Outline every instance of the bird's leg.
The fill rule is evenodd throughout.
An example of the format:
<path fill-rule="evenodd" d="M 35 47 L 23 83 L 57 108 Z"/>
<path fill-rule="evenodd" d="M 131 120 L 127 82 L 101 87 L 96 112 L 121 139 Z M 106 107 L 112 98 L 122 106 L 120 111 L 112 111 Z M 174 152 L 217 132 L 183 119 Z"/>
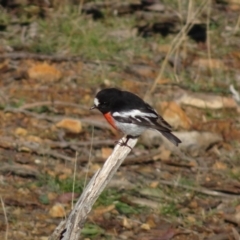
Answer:
<path fill-rule="evenodd" d="M 116 141 L 116 144 L 120 144 L 118 145 L 123 146 L 129 147 L 132 151 L 132 148 L 128 145 L 127 144 L 129 139 L 132 138 L 137 138 L 130 135 L 127 135 L 126 137 L 126 141 L 123 141 L 119 140 L 121 141 Z"/>

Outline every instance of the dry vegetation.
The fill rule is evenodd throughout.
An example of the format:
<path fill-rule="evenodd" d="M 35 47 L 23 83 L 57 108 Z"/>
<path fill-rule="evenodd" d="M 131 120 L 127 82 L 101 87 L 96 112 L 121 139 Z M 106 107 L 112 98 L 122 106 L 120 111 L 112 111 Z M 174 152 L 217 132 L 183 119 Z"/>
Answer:
<path fill-rule="evenodd" d="M 240 240 L 240 230 L 240 80 L 240 0 L 212 1 L 176 1 L 79 1 L 33 1 L 0 1 L 0 70 L 0 206 L 0 239 L 48 239 L 61 220 L 67 216 L 89 180 L 112 152 L 113 145 L 121 136 L 108 126 L 100 113 L 88 111 L 97 90 L 106 87 L 117 87 L 131 91 L 143 97 L 156 108 L 172 126 L 183 143 L 177 149 L 164 141 L 158 133 L 148 132 L 142 136 L 133 150 L 95 204 L 82 231 L 81 239 L 196 240 Z"/>

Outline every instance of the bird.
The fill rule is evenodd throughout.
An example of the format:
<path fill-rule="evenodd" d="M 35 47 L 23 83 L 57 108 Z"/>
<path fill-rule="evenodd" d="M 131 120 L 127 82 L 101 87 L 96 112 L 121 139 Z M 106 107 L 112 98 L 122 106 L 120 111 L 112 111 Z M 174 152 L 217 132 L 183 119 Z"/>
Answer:
<path fill-rule="evenodd" d="M 126 142 L 118 144 L 127 146 L 127 143 L 130 138 L 138 138 L 145 130 L 149 129 L 153 129 L 158 131 L 166 138 L 177 147 L 182 141 L 172 134 L 172 128 L 152 107 L 141 98 L 137 95 L 133 93 L 128 91 L 124 91 L 116 88 L 106 88 L 99 91 L 96 95 L 94 99 L 94 104 L 89 110 L 97 109 L 101 112 L 107 121 L 112 127 L 126 135 Z"/>

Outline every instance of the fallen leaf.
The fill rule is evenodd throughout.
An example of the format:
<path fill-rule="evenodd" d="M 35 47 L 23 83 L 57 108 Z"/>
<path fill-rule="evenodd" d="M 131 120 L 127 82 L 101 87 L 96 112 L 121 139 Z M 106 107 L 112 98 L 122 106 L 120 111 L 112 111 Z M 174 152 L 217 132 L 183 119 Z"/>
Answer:
<path fill-rule="evenodd" d="M 189 204 L 189 207 L 193 209 L 194 209 L 198 208 L 198 204 L 196 200 L 192 200 Z"/>
<path fill-rule="evenodd" d="M 150 5 L 145 7 L 145 9 L 149 10 L 147 11 L 159 12 L 163 12 L 165 9 L 165 5 L 160 3 L 155 3 Z"/>
<path fill-rule="evenodd" d="M 157 240 L 169 240 L 173 239 L 174 236 L 178 234 L 178 231 L 174 229 L 169 228 L 167 231 L 166 228 L 162 229 L 158 228 L 156 229 L 151 229 L 151 230 L 147 232 L 147 234 L 146 238 L 142 237 L 141 240 L 150 240 L 148 239 Z M 188 238 L 191 239 L 193 238 Z"/>
<path fill-rule="evenodd" d="M 49 192 L 48 194 L 47 192 L 47 197 L 49 200 L 50 201 L 55 200 L 57 197 L 57 193 L 53 192 Z"/>
<path fill-rule="evenodd" d="M 227 165 L 225 163 L 219 161 L 215 162 L 215 164 L 213 165 L 213 169 L 223 170 L 227 169 Z"/>
<path fill-rule="evenodd" d="M 159 201 L 155 201 L 144 198 L 139 198 L 131 197 L 131 202 L 136 204 L 141 205 L 146 207 L 146 206 L 153 209 L 159 209 L 159 208 L 161 205 Z"/>
<path fill-rule="evenodd" d="M 38 81 L 47 82 L 53 82 L 57 81 L 62 77 L 62 73 L 57 69 L 53 66 L 49 65 L 49 64 L 45 62 L 43 63 L 39 63 L 34 65 L 30 68 L 28 69 L 27 73 L 30 79 L 33 79 Z"/>
<path fill-rule="evenodd" d="M 113 203 L 112 205 L 104 206 L 105 207 L 102 206 L 97 208 L 93 210 L 93 214 L 96 215 L 101 215 L 107 212 L 109 212 L 115 209 L 115 205 Z"/>
<path fill-rule="evenodd" d="M 188 216 L 187 219 L 190 223 L 195 223 L 196 222 L 196 218 L 192 216 Z"/>
<path fill-rule="evenodd" d="M 66 130 L 70 132 L 78 134 L 79 133 L 82 131 L 82 126 L 81 121 L 73 119 L 67 119 L 67 118 L 62 120 L 56 124 L 56 127 L 65 129 Z"/>
<path fill-rule="evenodd" d="M 65 174 L 67 177 L 72 177 L 73 171 L 73 169 L 69 167 L 68 168 L 65 164 L 59 163 L 61 164 L 55 164 L 54 171 L 57 175 Z"/>
<path fill-rule="evenodd" d="M 154 45 L 154 51 L 155 49 L 161 53 L 167 53 L 171 50 L 172 46 L 169 44 L 160 44 L 155 47 Z"/>
<path fill-rule="evenodd" d="M 90 164 L 89 168 L 89 172 L 94 172 L 98 171 L 101 167 L 101 165 L 97 163 L 94 164 L 93 162 L 92 164 Z"/>
<path fill-rule="evenodd" d="M 198 67 L 202 69 L 218 69 L 222 70 L 227 68 L 222 60 L 218 59 L 211 59 L 199 58 L 193 61 L 193 66 Z"/>
<path fill-rule="evenodd" d="M 129 219 L 125 217 L 123 217 L 122 225 L 126 228 L 128 229 L 132 229 L 132 225 Z"/>
<path fill-rule="evenodd" d="M 146 230 L 150 230 L 151 228 L 149 224 L 145 223 L 141 225 L 141 229 Z"/>
<path fill-rule="evenodd" d="M 62 204 L 56 203 L 49 211 L 49 215 L 54 218 L 61 218 L 66 216 L 66 213 L 64 208 Z"/>
<path fill-rule="evenodd" d="M 7 59 L 2 62 L 0 62 L 0 73 L 2 73 L 6 72 L 9 68 L 9 59 Z"/>
<path fill-rule="evenodd" d="M 155 79 L 157 75 L 157 73 L 156 69 L 148 65 L 142 64 L 136 64 L 132 65 L 128 67 L 128 71 L 137 75 L 141 77 Z"/>
<path fill-rule="evenodd" d="M 240 139 L 240 131 L 230 118 L 229 120 L 213 120 L 203 123 L 194 124 L 193 128 L 196 130 L 201 131 L 207 131 L 210 129 L 212 133 L 213 132 L 221 134 L 224 138 L 224 139 L 229 141 L 236 140 Z"/>
<path fill-rule="evenodd" d="M 69 177 L 70 176 L 64 173 L 59 175 L 58 174 L 58 179 L 62 181 L 68 179 Z"/>
<path fill-rule="evenodd" d="M 162 113 L 163 118 L 173 127 L 176 128 L 181 127 L 185 129 L 189 129 L 191 125 L 191 121 L 187 116 L 180 106 L 177 103 L 173 102 L 162 102 L 158 104 L 157 105 L 156 107 L 158 111 Z"/>
<path fill-rule="evenodd" d="M 171 155 L 171 151 L 163 146 L 161 146 L 160 149 L 160 153 L 154 156 L 153 155 L 153 160 L 157 160 L 159 159 L 163 161 L 165 161 L 169 160 L 169 159 Z"/>
<path fill-rule="evenodd" d="M 72 202 L 72 200 L 77 198 L 78 196 L 79 198 L 79 194 L 70 192 L 65 192 L 67 193 L 64 193 L 60 195 L 56 198 L 56 202 L 63 204 L 66 204 Z"/>
<path fill-rule="evenodd" d="M 39 239 L 40 240 L 48 240 L 50 238 L 48 237 L 41 236 Z"/>
<path fill-rule="evenodd" d="M 131 92 L 133 92 L 137 94 L 140 93 L 141 88 L 140 87 L 140 83 L 135 81 L 129 80 L 124 80 L 122 83 L 122 89 L 125 89 Z"/>
<path fill-rule="evenodd" d="M 28 135 L 26 139 L 31 142 L 42 143 L 42 139 L 41 138 L 36 136 L 30 135 L 29 137 Z"/>
<path fill-rule="evenodd" d="M 103 147 L 102 149 L 101 147 L 101 152 L 102 158 L 107 159 L 111 154 L 113 150 L 112 148 Z"/>
<path fill-rule="evenodd" d="M 240 212 L 240 204 L 235 207 L 235 208 L 237 212 Z"/>
<path fill-rule="evenodd" d="M 158 84 L 166 84 L 171 82 L 171 80 L 167 78 L 161 78 L 158 80 Z"/>
<path fill-rule="evenodd" d="M 229 10 L 232 11 L 239 11 L 240 9 L 240 1 L 238 0 L 226 0 L 226 1 L 228 5 Z"/>
<path fill-rule="evenodd" d="M 158 181 L 155 181 L 151 182 L 149 186 L 152 188 L 156 188 L 159 184 L 159 182 Z"/>
<path fill-rule="evenodd" d="M 155 218 L 154 218 L 153 214 L 152 214 L 148 216 L 147 219 L 146 223 L 148 224 L 150 228 L 155 228 L 156 226 Z"/>
<path fill-rule="evenodd" d="M 15 135 L 22 136 L 26 136 L 28 132 L 27 131 L 26 129 L 19 127 L 15 130 Z"/>
<path fill-rule="evenodd" d="M 50 176 L 54 178 L 57 176 L 56 172 L 52 170 L 48 169 L 46 169 L 46 173 Z"/>

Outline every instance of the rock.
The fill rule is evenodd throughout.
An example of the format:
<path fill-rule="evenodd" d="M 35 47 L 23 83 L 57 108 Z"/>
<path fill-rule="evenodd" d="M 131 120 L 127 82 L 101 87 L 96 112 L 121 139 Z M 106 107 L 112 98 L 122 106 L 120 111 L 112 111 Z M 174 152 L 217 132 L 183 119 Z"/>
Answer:
<path fill-rule="evenodd" d="M 82 126 L 81 121 L 73 119 L 67 119 L 67 118 L 62 120 L 56 124 L 56 127 L 64 129 L 70 132 L 78 134 L 79 133 L 82 131 Z"/>

